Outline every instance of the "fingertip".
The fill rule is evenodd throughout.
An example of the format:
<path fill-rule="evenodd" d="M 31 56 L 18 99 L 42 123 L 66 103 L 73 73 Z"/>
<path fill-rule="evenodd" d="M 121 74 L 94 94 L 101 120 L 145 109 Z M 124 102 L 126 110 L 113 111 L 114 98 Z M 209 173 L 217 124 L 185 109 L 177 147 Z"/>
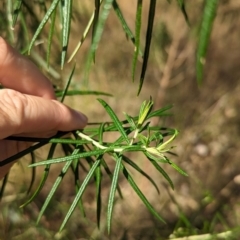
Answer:
<path fill-rule="evenodd" d="M 87 124 L 88 123 L 88 119 L 86 115 L 81 112 L 77 111 L 76 110 L 76 115 L 77 113 L 79 120 L 80 118 L 81 123 L 81 127 L 79 128 L 84 128 Z"/>

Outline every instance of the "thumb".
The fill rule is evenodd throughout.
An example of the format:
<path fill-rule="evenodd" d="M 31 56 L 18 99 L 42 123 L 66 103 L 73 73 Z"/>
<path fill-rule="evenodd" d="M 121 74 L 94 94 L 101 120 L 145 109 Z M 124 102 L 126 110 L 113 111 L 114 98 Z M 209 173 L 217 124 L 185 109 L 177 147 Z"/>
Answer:
<path fill-rule="evenodd" d="M 22 134 L 29 134 L 33 133 L 36 134 L 38 133 L 42 135 L 44 132 L 59 131 L 70 131 L 84 128 L 87 123 L 87 117 L 81 113 L 72 109 L 61 103 L 55 100 L 50 100 L 35 96 L 23 94 L 14 90 L 6 89 L 0 91 L 0 114 L 2 115 L 0 119 L 0 139 L 13 135 Z"/>

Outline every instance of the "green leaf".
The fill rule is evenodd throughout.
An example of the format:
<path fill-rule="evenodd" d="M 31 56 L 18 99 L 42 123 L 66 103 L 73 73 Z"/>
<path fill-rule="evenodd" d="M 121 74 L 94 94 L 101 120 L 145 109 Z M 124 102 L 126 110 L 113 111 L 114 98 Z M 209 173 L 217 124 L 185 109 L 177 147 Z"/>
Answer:
<path fill-rule="evenodd" d="M 94 174 L 97 168 L 101 161 L 102 160 L 96 160 L 92 167 L 89 171 L 82 184 L 78 192 L 69 209 L 69 210 L 66 215 L 62 223 L 59 231 L 62 231 L 65 226 L 67 222 L 71 216 L 79 201 L 82 196 L 82 195 L 85 190 L 87 185 Z"/>
<path fill-rule="evenodd" d="M 42 178 L 37 188 L 30 198 L 23 204 L 20 207 L 22 208 L 26 206 L 27 205 L 32 202 L 42 189 L 45 184 L 48 177 L 48 176 L 50 169 L 50 165 L 47 165 L 45 168 Z M 49 151 L 48 158 L 52 158 L 56 147 L 56 144 L 52 144 L 50 149 Z"/>
<path fill-rule="evenodd" d="M 69 87 L 73 76 L 75 70 L 76 64 L 74 64 L 74 66 L 69 77 L 66 85 L 62 94 L 61 100 L 59 101 L 63 102 L 64 100 Z"/>
<path fill-rule="evenodd" d="M 102 159 L 101 164 L 104 168 L 105 171 L 110 178 L 112 182 L 113 179 L 113 175 L 111 171 L 106 163 L 104 159 Z M 120 188 L 118 184 L 117 186 L 117 190 L 119 195 L 122 200 L 123 198 L 123 196 Z"/>
<path fill-rule="evenodd" d="M 99 229 L 100 229 L 100 225 L 101 209 L 102 204 L 101 191 L 101 186 L 102 176 L 101 169 L 101 165 L 98 165 L 96 169 L 95 175 L 96 179 L 96 198 L 97 202 L 96 200 L 97 210 L 97 224 Z"/>
<path fill-rule="evenodd" d="M 203 15 L 200 32 L 199 37 L 199 39 L 197 49 L 197 61 L 196 65 L 197 77 L 198 84 L 202 84 L 203 74 L 203 69 L 204 67 L 206 54 L 212 29 L 212 28 L 216 13 L 218 4 L 218 0 L 207 0 L 206 2 L 205 0 L 205 5 Z"/>
<path fill-rule="evenodd" d="M 14 31 L 11 30 L 13 30 L 12 27 L 12 20 L 13 22 L 12 15 L 12 1 L 8 0 L 7 2 L 6 0 L 6 7 L 5 12 L 6 10 L 6 17 L 5 15 L 7 21 L 6 21 L 8 24 L 9 25 L 5 27 L 6 31 L 8 28 L 8 40 L 12 45 L 15 41 L 13 40 L 15 39 L 14 35 Z M 2 23 L 2 19 L 5 18 L 1 16 L 0 21 L 1 19 L 1 25 Z M 1 14 L 2 16 L 2 11 Z M 4 6 L 3 4 L 2 6 Z"/>
<path fill-rule="evenodd" d="M 94 38 L 95 35 L 98 22 L 99 18 L 100 6 L 101 5 L 100 0 L 95 0 L 95 6 L 94 17 L 93 21 L 92 36 L 92 43 Z M 95 63 L 95 51 L 93 54 L 93 60 Z"/>
<path fill-rule="evenodd" d="M 145 196 L 138 187 L 137 185 L 125 167 L 122 164 L 122 167 L 123 173 L 125 177 L 129 183 L 132 187 L 133 189 L 137 194 L 144 204 L 153 215 L 154 216 L 159 220 L 164 223 L 166 222 L 163 219 L 156 211 L 146 198 Z"/>
<path fill-rule="evenodd" d="M 32 188 L 33 184 L 35 180 L 36 174 L 36 168 L 32 168 L 32 172 L 31 179 L 27 193 L 28 194 L 29 194 Z M 34 152 L 32 152 L 30 153 L 31 157 L 31 164 L 34 164 L 35 162 L 35 156 Z"/>
<path fill-rule="evenodd" d="M 61 67 L 62 69 L 65 62 L 66 55 L 68 47 L 69 39 L 71 24 L 72 6 L 72 0 L 61 0 L 62 6 L 62 46 L 61 63 Z"/>
<path fill-rule="evenodd" d="M 108 150 L 104 149 L 99 149 L 101 150 L 96 150 L 85 152 L 64 157 L 56 158 L 51 159 L 43 161 L 33 164 L 29 165 L 29 167 L 33 167 L 40 166 L 48 164 L 55 164 L 57 163 L 69 161 L 81 158 L 84 158 L 92 156 L 104 154 L 106 152 L 111 151 L 111 149 Z"/>
<path fill-rule="evenodd" d="M 87 25 L 79 42 L 75 48 L 68 61 L 68 64 L 71 60 L 72 62 L 72 60 L 77 53 L 79 49 L 80 49 L 88 34 L 93 23 L 94 19 L 95 12 L 94 12 L 91 17 Z M 100 0 L 100 4 L 101 4 L 103 0 Z"/>
<path fill-rule="evenodd" d="M 4 192 L 8 179 L 9 173 L 7 173 L 4 177 L 2 183 L 2 185 L 0 191 L 0 202 L 1 202 Z"/>
<path fill-rule="evenodd" d="M 78 190 L 79 192 L 80 186 L 79 171 L 78 170 L 80 163 L 81 162 L 77 160 L 73 160 L 75 161 L 72 161 L 71 167 L 74 175 L 74 179 L 75 185 L 76 193 L 77 195 Z M 79 208 L 84 218 L 85 216 L 86 218 L 86 215 L 83 204 L 82 199 L 80 199 L 79 203 L 78 201 Z"/>
<path fill-rule="evenodd" d="M 103 144 L 103 137 L 104 129 L 106 125 L 106 123 L 101 123 L 99 129 L 99 135 L 98 133 L 99 139 L 99 143 L 102 144 Z"/>
<path fill-rule="evenodd" d="M 68 90 L 65 95 L 66 96 L 82 95 L 98 95 L 109 96 L 113 96 L 113 95 L 108 93 L 97 91 L 90 91 L 74 90 Z M 56 95 L 57 97 L 61 97 L 62 96 L 64 91 L 56 91 Z"/>
<path fill-rule="evenodd" d="M 18 159 L 39 148 L 47 144 L 48 144 L 51 139 L 51 137 L 50 137 L 41 142 L 34 145 L 26 149 L 21 151 L 14 155 L 5 159 L 6 160 L 0 161 L 0 167 L 13 162 Z M 60 137 L 66 134 L 66 132 L 58 132 L 54 137 Z M 7 137 L 6 140 L 15 140 L 15 137 L 9 136 L 11 137 Z"/>
<path fill-rule="evenodd" d="M 167 180 L 170 185 L 172 189 L 174 189 L 174 185 L 168 174 L 164 171 L 164 169 L 160 167 L 158 163 L 156 162 L 154 158 L 151 158 L 151 155 L 148 155 L 146 154 L 147 157 L 153 165 L 158 171 L 159 172 L 161 173 L 163 177 Z"/>
<path fill-rule="evenodd" d="M 47 66 L 49 69 L 50 61 L 50 56 L 53 36 L 54 31 L 55 27 L 56 13 L 58 11 L 54 11 L 51 17 L 51 24 L 49 33 L 48 38 L 47 54 Z"/>
<path fill-rule="evenodd" d="M 188 15 L 185 8 L 185 0 L 177 0 L 179 6 L 182 12 L 186 22 L 188 25 L 189 27 L 190 25 Z"/>
<path fill-rule="evenodd" d="M 153 105 L 153 102 L 150 98 L 150 101 L 144 101 L 141 106 L 139 114 L 138 123 L 138 127 L 139 129 L 147 118 L 151 110 Z"/>
<path fill-rule="evenodd" d="M 172 105 L 169 105 L 167 106 L 157 110 L 150 113 L 149 114 L 146 119 L 149 119 L 153 117 L 169 116 L 171 114 L 167 113 L 164 113 L 173 107 Z"/>
<path fill-rule="evenodd" d="M 123 127 L 121 122 L 116 115 L 109 105 L 103 100 L 102 99 L 98 99 L 98 100 L 102 105 L 108 113 L 112 120 L 115 124 L 117 128 L 128 144 L 130 143 L 130 141 Z"/>
<path fill-rule="evenodd" d="M 88 57 L 86 69 L 86 74 L 84 75 L 88 75 L 91 65 L 94 55 L 97 49 L 102 36 L 103 30 L 106 20 L 107 19 L 111 9 L 113 0 L 105 0 L 102 11 L 99 17 L 98 23 L 97 25 L 95 34 L 93 39 Z"/>
<path fill-rule="evenodd" d="M 135 78 L 135 73 L 136 69 L 138 54 L 139 56 L 140 45 L 140 41 L 141 25 L 142 19 L 141 21 L 142 13 L 142 0 L 138 0 L 137 4 L 137 8 L 135 20 L 135 46 L 133 59 L 132 68 L 132 78 L 133 82 Z"/>
<path fill-rule="evenodd" d="M 37 220 L 37 224 L 38 224 L 41 218 L 48 206 L 50 202 L 56 191 L 63 179 L 63 178 L 68 170 L 72 163 L 72 161 L 70 161 L 66 163 L 62 169 L 62 170 L 58 177 L 54 183 L 48 195 L 45 200 L 43 205 L 39 213 Z"/>
<path fill-rule="evenodd" d="M 174 163 L 168 159 L 169 160 L 169 164 L 176 170 L 181 174 L 185 176 L 188 176 L 188 174 Z"/>
<path fill-rule="evenodd" d="M 149 160 L 151 160 L 151 159 L 159 163 L 169 163 L 169 162 L 165 157 L 163 158 L 155 157 L 157 156 L 153 155 L 148 152 L 144 152 L 144 153 Z"/>
<path fill-rule="evenodd" d="M 14 8 L 13 12 L 12 21 L 12 27 L 14 28 L 15 25 L 17 21 L 18 16 L 21 10 L 21 7 L 23 0 L 15 0 Z"/>
<path fill-rule="evenodd" d="M 174 133 L 171 138 L 170 138 L 166 141 L 158 146 L 157 145 L 157 150 L 161 152 L 162 151 L 164 150 L 166 146 L 174 140 L 178 134 L 179 133 L 178 130 L 176 130 L 175 128 Z"/>
<path fill-rule="evenodd" d="M 140 79 L 138 92 L 137 95 L 139 95 L 141 91 L 142 87 L 145 77 L 145 75 L 147 67 L 149 54 L 151 44 L 152 34 L 153 25 L 154 21 L 156 4 L 156 0 L 151 0 L 150 3 L 148 18 L 148 23 L 146 36 L 146 40 L 144 54 L 143 62 L 142 67 Z"/>
<path fill-rule="evenodd" d="M 126 119 L 131 127 L 131 128 L 135 130 L 136 129 L 136 125 L 134 120 L 131 116 L 124 112 L 124 114 L 126 118 Z"/>
<path fill-rule="evenodd" d="M 123 155 L 123 160 L 131 166 L 137 171 L 140 173 L 150 181 L 153 185 L 158 193 L 159 195 L 160 193 L 159 189 L 153 179 L 145 172 L 136 164 L 130 159 L 127 157 Z"/>
<path fill-rule="evenodd" d="M 121 167 L 122 162 L 122 158 L 121 154 L 119 157 L 117 154 L 114 154 L 114 158 L 116 159 L 116 165 L 114 170 L 112 182 L 110 190 L 109 198 L 108 202 L 107 219 L 107 225 L 108 233 L 110 233 L 111 227 L 112 214 L 113 210 L 114 203 L 114 199 L 117 186 L 119 174 Z"/>
<path fill-rule="evenodd" d="M 45 15 L 38 27 L 30 43 L 28 51 L 28 53 L 29 55 L 34 43 L 41 32 L 45 25 L 49 19 L 53 12 L 54 11 L 56 11 L 56 8 L 60 0 L 53 0 L 52 4 L 51 5 Z"/>
<path fill-rule="evenodd" d="M 123 16 L 121 9 L 120 9 L 118 4 L 116 0 L 114 0 L 112 4 L 113 6 L 113 8 L 116 14 L 120 21 L 124 31 L 126 34 L 129 39 L 130 37 L 130 39 L 134 45 L 135 46 L 136 41 L 134 36 L 125 19 Z M 139 54 L 142 58 L 143 56 L 143 52 L 142 54 L 140 47 L 139 50 Z"/>
<path fill-rule="evenodd" d="M 39 222 L 41 218 L 49 204 L 52 198 L 56 191 L 63 179 L 63 178 L 71 165 L 72 165 L 72 161 L 70 161 L 66 163 L 62 169 L 58 177 L 54 183 L 41 209 L 38 216 L 37 223 Z M 79 149 L 75 149 L 72 154 L 73 155 L 78 153 L 79 151 Z"/>

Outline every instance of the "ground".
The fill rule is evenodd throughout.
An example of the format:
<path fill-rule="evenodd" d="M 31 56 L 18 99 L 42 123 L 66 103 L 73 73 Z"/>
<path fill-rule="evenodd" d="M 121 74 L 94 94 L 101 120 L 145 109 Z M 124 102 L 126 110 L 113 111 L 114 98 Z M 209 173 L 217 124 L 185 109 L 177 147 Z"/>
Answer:
<path fill-rule="evenodd" d="M 195 71 L 196 34 L 199 24 L 202 1 L 196 1 L 194 6 L 190 1 L 186 1 L 187 10 L 192 24 L 191 29 L 187 26 L 181 13 L 174 2 L 169 5 L 165 3 L 158 3 L 158 11 L 156 16 L 152 49 L 145 82 L 140 96 L 136 97 L 138 77 L 134 83 L 131 82 L 131 61 L 133 47 L 130 42 L 126 42 L 125 36 L 119 29 L 119 22 L 113 13 L 107 23 L 102 42 L 96 57 L 96 63 L 90 76 L 89 88 L 114 93 L 114 98 L 104 98 L 118 114 L 122 119 L 124 111 L 134 116 L 137 112 L 142 101 L 152 96 L 155 103 L 155 108 L 159 108 L 169 104 L 173 104 L 172 111 L 173 115 L 159 122 L 167 126 L 179 129 L 180 133 L 174 143 L 174 150 L 178 156 L 171 158 L 188 173 L 189 177 L 184 177 L 167 165 L 165 169 L 175 184 L 175 191 L 171 190 L 165 180 L 143 159 L 136 157 L 136 161 L 155 179 L 160 189 L 160 196 L 153 187 L 139 175 L 135 175 L 136 181 L 149 200 L 165 220 L 166 224 L 161 223 L 154 219 L 129 187 L 127 182 L 122 180 L 120 184 L 123 190 L 124 200 L 118 199 L 114 211 L 112 235 L 108 236 L 105 229 L 105 218 L 103 217 L 101 228 L 97 230 L 95 212 L 94 190 L 90 188 L 83 197 L 88 219 L 84 219 L 77 209 L 63 233 L 55 234 L 67 209 L 74 196 L 74 191 L 71 186 L 72 180 L 70 176 L 66 176 L 65 182 L 57 194 L 49 210 L 37 228 L 35 224 L 37 215 L 46 196 L 59 170 L 54 169 L 48 182 L 35 201 L 22 210 L 18 208 L 25 200 L 26 184 L 29 180 L 29 169 L 17 167 L 11 173 L 7 190 L 1 204 L 0 239 L 124 239 L 128 240 L 141 239 L 165 239 L 197 234 L 218 233 L 235 229 L 240 225 L 240 200 L 239 196 L 240 182 L 240 174 L 239 161 L 240 157 L 239 142 L 240 134 L 239 127 L 240 117 L 239 113 L 240 101 L 239 90 L 240 70 L 239 66 L 240 60 L 239 28 L 240 24 L 240 2 L 235 0 L 223 1 L 219 7 L 208 49 L 202 86 L 197 86 Z M 65 102 L 86 113 L 90 121 L 102 121 L 108 118 L 93 96 L 68 98 Z M 74 82 L 74 88 L 82 88 L 83 84 L 79 80 L 82 76 L 82 69 L 81 62 L 87 48 L 87 43 L 80 52 Z M 122 10 L 133 26 L 134 9 L 130 8 L 128 1 L 121 1 Z M 79 39 L 75 22 L 73 28 L 74 36 L 71 40 L 70 53 Z M 107 199 L 110 182 L 106 181 L 102 199 Z M 163 30 L 167 37 L 165 44 L 160 43 Z M 64 79 L 70 71 L 67 67 L 63 74 Z M 37 155 L 44 158 L 44 151 Z M 227 239 L 240 239 L 236 236 Z"/>

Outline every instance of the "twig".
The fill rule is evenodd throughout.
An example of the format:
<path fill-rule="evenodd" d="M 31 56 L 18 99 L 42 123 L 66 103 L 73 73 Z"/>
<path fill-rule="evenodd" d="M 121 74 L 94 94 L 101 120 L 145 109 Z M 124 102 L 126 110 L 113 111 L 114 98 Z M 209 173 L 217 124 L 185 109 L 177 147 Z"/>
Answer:
<path fill-rule="evenodd" d="M 237 229 L 228 231 L 220 233 L 214 234 L 208 234 L 196 235 L 184 237 L 176 238 L 169 238 L 169 240 L 205 240 L 222 239 L 229 239 L 233 237 L 239 236 L 240 234 L 240 230 L 239 228 Z"/>

